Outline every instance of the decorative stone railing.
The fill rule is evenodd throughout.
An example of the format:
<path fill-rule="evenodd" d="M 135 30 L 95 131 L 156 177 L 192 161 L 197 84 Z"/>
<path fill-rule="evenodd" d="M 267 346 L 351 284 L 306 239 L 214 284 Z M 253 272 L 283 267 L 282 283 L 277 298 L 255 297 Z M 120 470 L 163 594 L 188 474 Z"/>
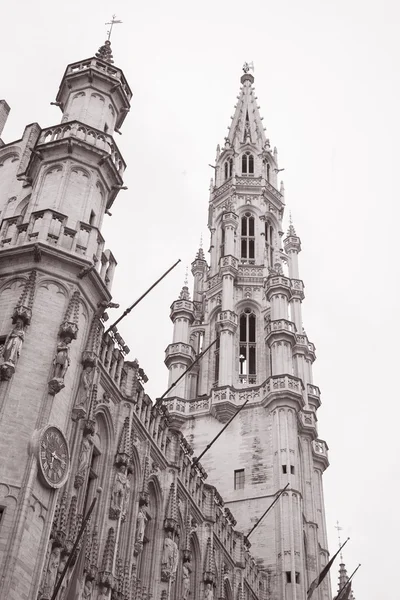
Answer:
<path fill-rule="evenodd" d="M 257 177 L 250 176 L 246 177 L 236 177 L 236 184 L 239 186 L 254 187 L 259 186 L 261 187 L 265 181 L 262 177 Z"/>
<path fill-rule="evenodd" d="M 220 262 L 220 267 L 223 268 L 229 267 L 235 269 L 239 268 L 238 267 L 238 259 L 231 255 L 229 255 L 221 257 Z"/>
<path fill-rule="evenodd" d="M 61 140 L 70 138 L 79 140 L 89 145 L 107 153 L 120 176 L 123 175 L 126 165 L 119 150 L 114 141 L 112 136 L 94 128 L 83 124 L 78 121 L 72 121 L 63 124 L 44 129 L 42 131 L 38 141 L 37 148 L 40 152 L 40 146 Z"/>
<path fill-rule="evenodd" d="M 328 450 L 326 442 L 322 440 L 314 440 L 312 445 L 313 447 L 313 453 L 319 458 L 325 459 L 328 460 Z"/>
<path fill-rule="evenodd" d="M 188 344 L 183 343 L 173 343 L 168 346 L 165 352 L 165 358 L 170 359 L 174 357 L 185 357 L 191 360 L 195 360 L 195 352 L 192 346 Z"/>
<path fill-rule="evenodd" d="M 263 267 L 255 266 L 243 265 L 239 265 L 238 270 L 238 277 L 241 278 L 247 278 L 251 279 L 258 278 L 262 279 L 263 277 Z"/>
<path fill-rule="evenodd" d="M 266 189 L 267 190 L 278 200 L 283 203 L 283 195 L 273 186 L 266 180 L 264 180 L 264 185 Z"/>
<path fill-rule="evenodd" d="M 208 279 L 207 286 L 208 284 L 208 289 L 210 289 L 217 285 L 217 284 L 221 283 L 222 279 L 220 274 L 219 273 Z"/>
<path fill-rule="evenodd" d="M 285 331 L 290 332 L 294 334 L 296 333 L 296 327 L 294 323 L 285 319 L 280 319 L 278 320 L 274 320 L 269 322 L 266 328 L 267 334 L 269 334 L 272 332 L 276 332 Z"/>
<path fill-rule="evenodd" d="M 67 68 L 66 75 L 72 74 L 89 69 L 93 69 L 111 76 L 120 82 L 122 88 L 129 101 L 132 97 L 132 93 L 121 70 L 115 67 L 96 58 L 91 59 L 82 61 L 70 64 Z"/>

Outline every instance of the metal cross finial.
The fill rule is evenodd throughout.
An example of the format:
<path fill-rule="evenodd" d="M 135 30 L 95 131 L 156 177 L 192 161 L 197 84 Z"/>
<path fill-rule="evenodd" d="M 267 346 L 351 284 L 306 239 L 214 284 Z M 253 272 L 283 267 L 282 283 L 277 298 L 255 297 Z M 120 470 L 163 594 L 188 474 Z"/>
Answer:
<path fill-rule="evenodd" d="M 338 533 L 338 537 L 339 547 L 341 547 L 341 543 L 340 532 L 341 530 L 342 532 L 343 528 L 339 526 L 339 522 L 337 520 L 337 523 L 335 527 L 336 528 Z M 340 559 L 343 561 L 342 551 L 341 553 L 340 551 Z"/>
<path fill-rule="evenodd" d="M 112 32 L 113 26 L 115 24 L 121 24 L 122 22 L 121 20 L 117 20 L 116 17 L 115 13 L 113 16 L 112 14 L 112 18 L 110 22 L 105 23 L 106 25 L 110 25 L 110 29 L 107 31 L 107 35 L 108 35 L 107 39 L 110 40 Z"/>
<path fill-rule="evenodd" d="M 245 62 L 243 66 L 243 69 L 244 73 L 248 73 L 250 69 L 251 70 L 254 72 L 254 65 L 252 61 L 251 63 Z"/>
<path fill-rule="evenodd" d="M 188 267 L 187 265 L 185 275 L 184 286 L 186 286 L 187 288 L 188 284 Z"/>
<path fill-rule="evenodd" d="M 203 248 L 203 238 L 201 233 L 200 239 L 200 243 L 199 247 L 202 248 Z"/>

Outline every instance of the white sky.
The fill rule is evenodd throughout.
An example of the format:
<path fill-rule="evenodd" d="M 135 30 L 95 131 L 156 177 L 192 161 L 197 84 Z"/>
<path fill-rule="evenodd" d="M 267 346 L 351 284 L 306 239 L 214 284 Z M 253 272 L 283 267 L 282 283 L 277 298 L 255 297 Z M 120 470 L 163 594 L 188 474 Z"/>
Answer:
<path fill-rule="evenodd" d="M 258 1 L 217 0 L 198 3 L 177 0 L 144 2 L 92 0 L 63 2 L 4 2 L 1 11 L 0 97 L 4 97 L 13 109 L 2 139 L 8 142 L 21 136 L 25 124 L 37 121 L 43 128 L 61 120 L 59 110 L 48 103 L 54 101 L 66 64 L 92 56 L 105 39 L 105 23 L 114 11 L 125 24 L 116 26 L 112 41 L 115 63 L 122 68 L 134 92 L 132 110 L 116 140 L 128 164 L 125 181 L 130 190 L 120 193 L 102 232 L 119 263 L 114 283 L 114 299 L 125 309 L 179 257 L 183 262 L 120 326 L 121 333 L 150 378 L 146 389 L 153 398 L 162 394 L 167 387 L 167 371 L 163 364 L 164 350 L 173 337 L 168 308 L 181 289 L 186 265 L 194 259 L 201 232 L 208 250 L 207 210 L 209 182 L 217 143 L 223 142 L 240 86 L 242 62 L 255 61 L 255 86 L 271 145 L 277 145 L 285 183 L 287 204 L 303 246 L 299 264 L 305 285 L 304 326 L 318 350 L 313 375 L 324 396 L 319 415 L 320 436 L 329 444 L 331 465 L 325 476 L 325 493 L 331 552 L 338 546 L 334 525 L 338 518 L 343 527 L 342 537 L 351 536 L 344 555 L 349 573 L 361 562 L 354 584 L 357 600 L 395 599 L 398 582 L 400 529 L 398 511 L 400 437 L 399 433 L 398 348 L 399 271 L 396 258 L 399 221 L 398 166 L 400 161 L 399 4 L 393 0 L 304 0 Z M 337 564 L 331 576 L 336 588 Z"/>

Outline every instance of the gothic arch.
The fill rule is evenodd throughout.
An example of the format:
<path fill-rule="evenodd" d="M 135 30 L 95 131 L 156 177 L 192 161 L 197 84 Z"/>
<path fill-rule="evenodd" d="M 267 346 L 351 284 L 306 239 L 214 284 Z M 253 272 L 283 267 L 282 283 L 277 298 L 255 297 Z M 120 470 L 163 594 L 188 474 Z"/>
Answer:
<path fill-rule="evenodd" d="M 224 584 L 224 594 L 225 600 L 234 600 L 233 593 L 228 577 L 225 577 Z"/>
<path fill-rule="evenodd" d="M 14 216 L 25 216 L 27 207 L 28 207 L 31 198 L 31 194 L 28 194 L 27 196 L 20 201 L 16 207 L 14 212 Z"/>
<path fill-rule="evenodd" d="M 147 510 L 149 518 L 145 531 L 144 538 L 143 549 L 140 555 L 138 570 L 138 577 L 149 594 L 153 591 L 152 587 L 158 575 L 157 571 L 160 567 L 160 561 L 161 545 L 163 541 L 163 535 L 158 535 L 158 532 L 163 532 L 163 499 L 160 485 L 157 477 L 152 476 L 149 481 L 148 485 L 149 495 L 149 502 Z"/>
<path fill-rule="evenodd" d="M 195 531 L 191 536 L 190 547 L 192 554 L 191 563 L 192 567 L 191 580 L 191 593 L 190 600 L 199 600 L 200 595 L 199 590 L 200 588 L 202 571 L 201 569 L 202 561 L 201 550 L 197 534 Z"/>
<path fill-rule="evenodd" d="M 0 167 L 3 167 L 5 162 L 11 159 L 11 162 L 15 162 L 15 161 L 20 159 L 20 152 L 21 152 L 19 147 L 15 146 L 8 149 L 7 153 L 2 156 L 0 156 Z"/>

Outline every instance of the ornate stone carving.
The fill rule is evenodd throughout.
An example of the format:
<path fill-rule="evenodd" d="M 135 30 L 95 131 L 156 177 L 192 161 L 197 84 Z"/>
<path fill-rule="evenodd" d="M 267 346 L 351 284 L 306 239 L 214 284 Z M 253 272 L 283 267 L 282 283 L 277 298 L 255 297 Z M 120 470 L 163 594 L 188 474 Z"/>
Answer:
<path fill-rule="evenodd" d="M 176 571 L 177 570 L 179 553 L 177 545 L 172 536 L 173 535 L 171 531 L 168 531 L 164 541 L 162 557 L 161 576 L 162 581 L 174 580 Z"/>
<path fill-rule="evenodd" d="M 130 495 L 130 483 L 127 474 L 127 468 L 123 464 L 116 473 L 113 487 L 111 495 L 111 502 L 109 514 L 110 519 L 116 519 L 120 518 L 124 520 L 126 515 L 126 511 Z"/>
<path fill-rule="evenodd" d="M 56 354 L 53 360 L 53 370 L 52 377 L 48 383 L 49 394 L 55 395 L 65 387 L 64 380 L 67 371 L 70 364 L 70 350 L 69 345 L 72 341 L 72 337 L 66 336 L 60 340 L 59 345 L 58 343 Z"/>
<path fill-rule="evenodd" d="M 190 592 L 190 576 L 192 571 L 192 567 L 190 562 L 186 562 L 183 564 L 182 571 L 182 600 L 188 600 Z"/>
<path fill-rule="evenodd" d="M 205 587 L 204 598 L 204 600 L 213 600 L 214 596 L 213 587 L 211 583 L 207 583 Z"/>
<path fill-rule="evenodd" d="M 94 368 L 90 363 L 83 369 L 81 376 L 79 389 L 76 402 L 75 409 L 79 409 L 86 415 L 89 410 L 91 386 L 93 381 L 94 373 Z"/>
<path fill-rule="evenodd" d="M 15 371 L 16 365 L 20 355 L 24 339 L 25 338 L 24 325 L 22 318 L 16 318 L 15 326 L 6 338 L 2 351 L 2 358 L 3 362 L 0 367 L 0 376 L 1 380 L 10 380 Z"/>
<path fill-rule="evenodd" d="M 50 555 L 45 577 L 43 589 L 43 593 L 42 597 L 43 599 L 50 597 L 54 589 L 57 579 L 58 569 L 60 561 L 61 555 L 61 549 L 58 547 L 53 547 Z"/>
<path fill-rule="evenodd" d="M 74 484 L 75 488 L 79 488 L 83 483 L 85 479 L 90 460 L 91 446 L 88 438 L 84 437 L 82 441 L 79 457 L 77 471 Z"/>

